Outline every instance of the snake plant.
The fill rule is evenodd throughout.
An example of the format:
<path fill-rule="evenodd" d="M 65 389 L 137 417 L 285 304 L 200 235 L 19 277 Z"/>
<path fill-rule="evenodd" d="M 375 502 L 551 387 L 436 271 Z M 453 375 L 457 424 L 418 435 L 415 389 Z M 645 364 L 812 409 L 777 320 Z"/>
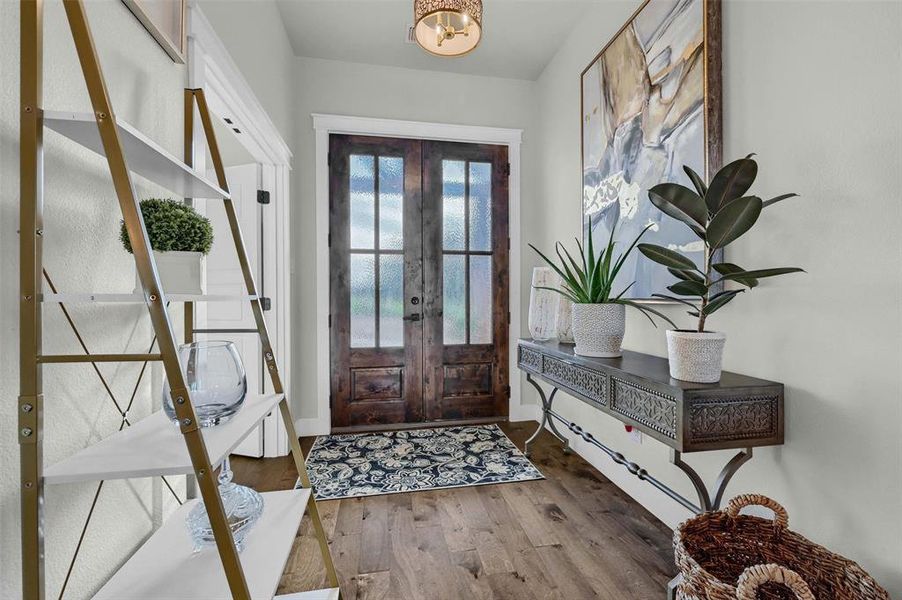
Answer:
<path fill-rule="evenodd" d="M 732 300 L 739 294 L 758 285 L 760 279 L 804 271 L 796 267 L 783 267 L 748 270 L 730 262 L 716 262 L 715 253 L 746 233 L 755 225 L 762 210 L 785 199 L 799 195 L 794 193 L 783 194 L 765 201 L 756 196 L 746 195 L 757 175 L 758 167 L 751 154 L 725 166 L 716 173 L 708 186 L 689 166 L 683 166 L 695 190 L 676 183 L 661 183 L 649 189 L 649 199 L 662 212 L 683 222 L 704 242 L 704 264 L 700 267 L 691 259 L 676 251 L 657 245 L 644 243 L 638 245 L 639 251 L 648 258 L 666 267 L 678 281 L 667 288 L 674 296 L 659 294 L 653 295 L 690 306 L 689 314 L 698 319 L 697 332 L 704 332 L 707 318 Z M 745 287 L 722 291 L 723 283 L 733 281 Z"/>
<path fill-rule="evenodd" d="M 656 325 L 652 315 L 657 316 L 675 327 L 674 323 L 666 316 L 658 311 L 624 297 L 635 282 L 631 283 L 618 293 L 614 293 L 613 287 L 615 279 L 627 258 L 637 245 L 639 241 L 652 225 L 645 227 L 620 257 L 614 258 L 616 242 L 614 239 L 616 224 L 612 229 L 607 245 L 596 258 L 592 232 L 590 227 L 586 248 L 576 239 L 579 257 L 578 262 L 562 243 L 557 242 L 554 247 L 560 263 L 559 265 L 531 244 L 528 245 L 561 277 L 561 288 L 537 286 L 537 289 L 544 289 L 558 293 L 577 304 L 623 304 L 637 309 Z"/>

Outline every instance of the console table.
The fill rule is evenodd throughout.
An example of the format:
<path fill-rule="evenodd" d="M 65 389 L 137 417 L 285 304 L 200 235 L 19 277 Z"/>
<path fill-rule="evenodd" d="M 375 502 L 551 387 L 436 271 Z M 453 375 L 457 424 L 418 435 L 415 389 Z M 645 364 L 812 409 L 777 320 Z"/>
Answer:
<path fill-rule="evenodd" d="M 701 384 L 675 380 L 669 376 L 668 359 L 624 350 L 622 357 L 613 359 L 591 358 L 575 355 L 572 345 L 521 339 L 518 345 L 518 367 L 527 373 L 527 381 L 535 387 L 541 400 L 542 416 L 538 429 L 525 443 L 524 452 L 528 457 L 530 445 L 546 426 L 564 445 L 564 451 L 569 452 L 569 441 L 557 430 L 556 420 L 587 442 L 597 447 L 639 479 L 647 482 L 695 514 L 719 509 L 728 483 L 737 470 L 752 457 L 754 447 L 780 445 L 784 439 L 784 384 L 727 372 L 723 373 L 719 383 Z M 671 447 L 671 463 L 687 475 L 697 493 L 697 503 L 685 497 L 651 475 L 643 468 L 609 447 L 579 425 L 564 418 L 553 410 L 553 400 L 560 389 L 604 413 Z M 682 459 L 684 453 L 723 449 L 741 449 L 723 467 L 713 489 L 709 490 L 697 472 Z M 552 385 L 551 393 L 547 396 L 538 381 Z M 678 578 L 668 587 L 672 598 Z"/>
<path fill-rule="evenodd" d="M 554 435 L 569 449 L 569 442 L 557 429 L 555 419 L 587 442 L 599 448 L 641 480 L 646 481 L 696 514 L 719 509 L 727 484 L 738 469 L 751 458 L 753 447 L 783 444 L 784 435 L 784 396 L 782 384 L 724 371 L 720 383 L 700 384 L 671 379 L 667 359 L 624 350 L 622 357 L 613 359 L 591 358 L 575 355 L 572 345 L 521 339 L 518 345 L 518 365 L 527 375 L 527 379 L 538 391 L 542 406 L 541 422 L 535 434 L 526 442 L 524 452 L 528 455 L 530 445 L 547 424 Z M 578 425 L 564 418 L 553 410 L 553 400 L 560 389 L 606 414 L 671 447 L 671 462 L 689 477 L 698 497 L 697 503 L 686 498 L 652 476 L 647 471 L 604 444 Z M 709 491 L 696 471 L 683 461 L 683 453 L 736 448 L 741 449 L 723 468 L 713 490 Z M 546 382 L 553 387 L 547 396 L 537 381 Z"/>

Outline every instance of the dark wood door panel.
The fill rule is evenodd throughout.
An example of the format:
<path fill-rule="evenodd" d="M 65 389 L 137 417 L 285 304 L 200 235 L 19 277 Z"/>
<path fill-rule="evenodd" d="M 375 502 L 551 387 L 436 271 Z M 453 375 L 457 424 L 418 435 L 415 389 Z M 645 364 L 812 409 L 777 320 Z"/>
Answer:
<path fill-rule="evenodd" d="M 424 361 L 426 368 L 423 388 L 427 418 L 434 420 L 498 417 L 506 417 L 508 413 L 508 347 L 509 289 L 508 156 L 506 147 L 442 142 L 426 142 L 424 146 L 423 202 L 425 323 L 424 332 Z M 464 306 L 446 306 L 445 298 L 456 296 L 448 290 L 460 284 L 456 272 L 463 268 Z M 463 312 L 463 338 L 447 321 Z M 484 332 L 486 312 L 491 318 L 489 333 Z M 487 166 L 490 170 L 488 181 L 479 181 Z M 463 217 L 454 212 L 462 197 Z M 463 222 L 462 232 L 457 231 L 455 220 Z M 488 211 L 480 208 L 480 201 L 489 203 Z M 455 339 L 446 339 L 446 330 L 451 330 Z"/>
<path fill-rule="evenodd" d="M 330 236 L 331 386 L 332 426 L 344 428 L 355 426 L 417 422 L 423 420 L 422 375 L 422 321 L 399 319 L 419 312 L 419 306 L 409 301 L 420 297 L 422 288 L 421 211 L 422 202 L 421 155 L 422 144 L 418 141 L 357 136 L 334 136 L 330 136 Z M 355 268 L 360 270 L 354 281 Z"/>
<path fill-rule="evenodd" d="M 508 263 L 509 259 L 507 147 L 335 135 L 330 137 L 330 288 L 332 426 L 340 428 L 454 419 L 506 417 L 508 404 Z M 398 181 L 398 161 L 403 161 L 403 182 Z M 393 286 L 382 286 L 388 273 Z"/>

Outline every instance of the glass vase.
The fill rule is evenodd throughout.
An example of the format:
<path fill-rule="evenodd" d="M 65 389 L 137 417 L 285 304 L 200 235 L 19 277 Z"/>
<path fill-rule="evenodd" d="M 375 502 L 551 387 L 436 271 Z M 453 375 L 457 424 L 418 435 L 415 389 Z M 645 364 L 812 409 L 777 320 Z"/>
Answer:
<path fill-rule="evenodd" d="M 200 427 L 208 427 L 227 422 L 240 408 L 246 396 L 247 388 L 245 371 L 242 362 L 234 344 L 228 341 L 215 341 L 211 340 L 182 345 L 179 349 L 179 361 L 197 418 Z M 169 383 L 167 378 L 163 386 L 163 408 L 166 415 L 176 423 L 178 420 L 171 396 Z"/>
<path fill-rule="evenodd" d="M 558 288 L 558 279 L 554 271 L 547 267 L 537 267 L 533 269 L 528 318 L 528 327 L 531 337 L 537 341 L 547 341 L 556 336 L 556 321 L 559 302 L 561 296 L 556 292 L 542 288 Z"/>
<path fill-rule="evenodd" d="M 230 468 L 230 462 L 228 456 L 223 462 L 218 478 L 220 495 L 224 511 L 238 552 L 243 551 L 245 538 L 262 514 L 264 505 L 262 496 L 256 491 L 248 487 L 237 484 L 232 481 L 233 474 Z M 215 540 L 207 511 L 203 501 L 199 501 L 192 509 L 186 518 L 186 525 L 194 544 L 194 552 L 198 552 L 207 546 L 215 545 Z"/>

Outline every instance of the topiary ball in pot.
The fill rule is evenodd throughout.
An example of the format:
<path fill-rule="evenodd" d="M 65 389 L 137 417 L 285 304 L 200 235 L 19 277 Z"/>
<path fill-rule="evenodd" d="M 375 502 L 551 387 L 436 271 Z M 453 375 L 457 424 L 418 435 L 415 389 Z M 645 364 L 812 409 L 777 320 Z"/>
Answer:
<path fill-rule="evenodd" d="M 149 198 L 140 203 L 141 212 L 155 260 L 163 292 L 170 294 L 204 294 L 206 289 L 204 257 L 211 250 L 214 236 L 210 221 L 190 206 L 171 199 Z M 127 252 L 134 253 L 124 221 L 120 231 L 120 239 Z M 136 273 L 136 292 L 142 289 L 140 278 Z"/>

